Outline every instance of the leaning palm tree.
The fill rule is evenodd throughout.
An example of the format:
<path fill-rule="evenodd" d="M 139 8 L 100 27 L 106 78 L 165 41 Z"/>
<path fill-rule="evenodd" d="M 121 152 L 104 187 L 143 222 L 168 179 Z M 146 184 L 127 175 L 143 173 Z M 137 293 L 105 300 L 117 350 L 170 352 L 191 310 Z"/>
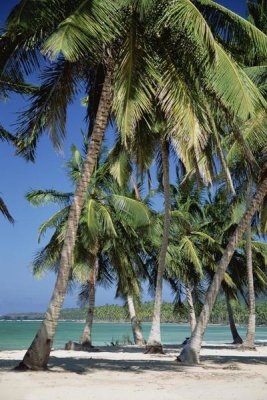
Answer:
<path fill-rule="evenodd" d="M 71 102 L 77 90 L 77 84 L 82 79 L 86 81 L 91 102 L 89 112 L 91 140 L 81 179 L 77 186 L 62 250 L 61 264 L 55 289 L 43 323 L 21 365 L 35 369 L 46 367 L 71 268 L 72 258 L 78 224 L 88 184 L 91 178 L 105 130 L 112 111 L 123 140 L 127 142 L 126 137 L 133 134 L 134 128 L 144 113 L 151 112 L 152 98 L 157 96 L 167 117 L 172 116 L 173 129 L 183 126 L 196 126 L 195 110 L 189 101 L 191 86 L 198 81 L 204 94 L 216 100 L 216 106 L 227 110 L 235 117 L 245 120 L 263 105 L 261 95 L 219 43 L 223 43 L 235 54 L 236 39 L 243 33 L 246 39 L 246 48 L 252 58 L 256 51 L 259 59 L 266 53 L 267 39 L 261 32 L 243 20 L 211 1 L 196 1 L 182 0 L 173 4 L 162 2 L 159 7 L 154 7 L 151 1 L 132 2 L 126 0 L 122 2 L 82 1 L 67 3 L 63 0 L 44 1 L 41 8 L 33 7 L 33 0 L 28 0 L 18 4 L 10 15 L 1 39 L 1 74 L 16 76 L 23 66 L 26 73 L 41 66 L 40 50 L 57 61 L 45 71 L 46 80 L 32 100 L 31 106 L 20 121 L 20 151 L 32 157 L 40 135 L 49 129 L 57 147 L 64 135 L 67 104 Z M 27 24 L 30 16 L 31 25 Z"/>
<path fill-rule="evenodd" d="M 85 326 L 81 339 L 81 347 L 73 344 L 73 348 L 88 348 L 92 346 L 91 334 L 92 328 L 97 278 L 98 274 L 100 281 L 107 277 L 106 271 L 108 271 L 108 280 L 113 275 L 112 270 L 117 271 L 116 264 L 110 267 L 103 263 L 103 252 L 111 251 L 111 243 L 118 240 L 118 233 L 120 230 L 124 243 L 120 245 L 125 249 L 125 241 L 127 230 L 137 237 L 136 230 L 149 224 L 149 212 L 146 206 L 139 201 L 132 199 L 129 192 L 120 190 L 117 184 L 108 177 L 108 171 L 105 164 L 100 164 L 95 172 L 87 193 L 86 200 L 81 215 L 78 230 L 78 236 L 73 253 L 74 259 L 71 274 L 71 279 L 83 284 L 81 298 L 87 298 L 89 302 Z M 50 241 L 37 255 L 33 264 L 34 273 L 40 275 L 44 270 L 51 269 L 57 272 L 59 267 L 60 254 L 66 229 L 66 223 L 73 193 L 60 193 L 53 190 L 34 190 L 26 194 L 27 199 L 36 207 L 52 201 L 65 206 L 40 227 L 40 237 L 49 228 L 56 229 Z M 76 147 L 72 145 L 72 159 L 67 164 L 71 178 L 75 183 L 80 177 L 84 160 Z M 134 252 L 128 252 L 133 258 L 136 253 L 136 248 Z M 117 244 L 117 254 L 121 251 Z M 132 241 L 128 233 L 128 241 Z M 85 297 L 85 290 L 89 291 Z"/>
<path fill-rule="evenodd" d="M 214 275 L 214 277 L 207 293 L 205 301 L 196 326 L 189 343 L 184 347 L 178 358 L 180 361 L 188 363 L 199 363 L 199 355 L 203 336 L 209 320 L 210 315 L 222 282 L 224 275 L 235 250 L 237 248 L 238 244 L 251 221 L 252 217 L 259 208 L 267 194 L 267 166 L 265 166 L 261 175 L 255 195 L 251 202 L 248 206 L 233 234 L 232 234 L 220 260 L 217 265 L 217 269 Z"/>

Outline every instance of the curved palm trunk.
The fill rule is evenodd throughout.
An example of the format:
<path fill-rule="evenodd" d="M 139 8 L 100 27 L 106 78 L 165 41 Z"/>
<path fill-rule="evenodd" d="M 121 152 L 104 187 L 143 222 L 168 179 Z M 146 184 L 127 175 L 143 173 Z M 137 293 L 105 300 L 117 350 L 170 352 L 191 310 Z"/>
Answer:
<path fill-rule="evenodd" d="M 191 327 L 191 331 L 193 332 L 195 328 L 196 324 L 196 317 L 193 300 L 192 295 L 192 291 L 190 287 L 188 286 L 186 286 L 186 297 L 189 309 L 189 322 Z"/>
<path fill-rule="evenodd" d="M 161 143 L 162 160 L 163 168 L 164 189 L 165 203 L 165 207 L 164 222 L 162 242 L 160 251 L 157 275 L 155 297 L 153 316 L 152 325 L 146 349 L 146 353 L 154 353 L 163 352 L 162 347 L 161 341 L 160 322 L 160 317 L 162 297 L 162 293 L 163 277 L 165 266 L 165 262 L 168 244 L 169 237 L 170 223 L 170 195 L 169 172 L 169 168 L 168 151 L 166 141 L 162 138 Z"/>
<path fill-rule="evenodd" d="M 235 231 L 231 237 L 220 261 L 218 264 L 217 269 L 212 282 L 207 293 L 205 302 L 197 323 L 196 327 L 193 332 L 189 343 L 184 347 L 181 353 L 177 358 L 177 360 L 190 364 L 194 364 L 199 363 L 199 355 L 204 334 L 217 296 L 226 270 L 240 239 L 251 222 L 252 217 L 259 207 L 267 193 L 267 176 L 265 176 L 258 188 L 256 195 L 246 211 Z"/>
<path fill-rule="evenodd" d="M 142 332 L 141 328 L 140 323 L 137 318 L 136 315 L 133 298 L 132 296 L 128 294 L 127 297 L 127 301 L 129 312 L 132 328 L 134 340 L 134 343 L 137 345 L 141 345 L 141 346 L 145 344 L 145 341 Z"/>
<path fill-rule="evenodd" d="M 211 114 L 209 107 L 207 105 L 207 109 L 209 110 L 209 121 L 211 125 L 213 132 L 215 140 L 216 145 L 218 152 L 221 164 L 223 174 L 224 174 L 227 186 L 229 193 L 235 196 L 236 194 L 233 183 L 230 171 L 228 167 L 224 153 L 219 135 L 215 122 Z"/>
<path fill-rule="evenodd" d="M 246 265 L 247 269 L 248 289 L 248 296 L 249 316 L 247 329 L 246 338 L 244 342 L 243 347 L 248 348 L 255 349 L 255 328 L 256 322 L 255 299 L 254 285 L 253 270 L 252 254 L 251 231 L 251 225 L 249 225 L 246 232 Z M 249 202 L 252 196 L 253 184 L 252 177 L 250 177 L 247 194 L 247 202 Z"/>
<path fill-rule="evenodd" d="M 227 307 L 227 308 L 229 323 L 233 340 L 233 344 L 242 344 L 243 342 L 243 341 L 238 332 L 236 327 L 233 312 L 229 297 L 226 292 L 225 294 Z"/>
<path fill-rule="evenodd" d="M 61 254 L 60 266 L 53 294 L 43 321 L 33 341 L 18 368 L 23 369 L 33 369 L 37 370 L 46 368 L 53 341 L 56 328 L 66 291 L 72 264 L 72 255 L 75 243 L 78 225 L 81 212 L 84 202 L 86 193 L 97 159 L 103 139 L 104 133 L 107 126 L 113 95 L 113 66 L 109 65 L 106 72 L 106 76 L 103 84 L 102 91 L 91 139 L 81 177 L 78 183 L 68 217 L 67 229 Z"/>
<path fill-rule="evenodd" d="M 88 347 L 92 347 L 92 329 L 95 304 L 96 283 L 98 270 L 98 259 L 96 255 L 93 263 L 93 267 L 90 272 L 89 277 L 89 300 L 88 311 L 87 313 L 85 326 L 80 341 L 83 346 Z"/>

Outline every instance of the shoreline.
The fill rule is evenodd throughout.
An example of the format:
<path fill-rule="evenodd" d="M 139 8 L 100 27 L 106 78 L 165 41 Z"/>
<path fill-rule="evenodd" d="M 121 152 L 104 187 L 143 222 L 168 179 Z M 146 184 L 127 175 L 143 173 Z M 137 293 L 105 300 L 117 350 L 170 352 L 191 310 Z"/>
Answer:
<path fill-rule="evenodd" d="M 132 325 L 130 324 L 132 323 L 127 320 L 118 321 L 102 320 L 96 320 L 95 319 L 94 324 L 126 324 Z M 40 319 L 0 319 L 0 322 L 41 322 L 44 320 Z M 180 325 L 187 326 L 190 324 L 187 322 L 166 322 L 162 321 L 160 325 Z M 58 322 L 82 323 L 85 323 L 85 320 L 77 320 L 63 319 L 59 319 Z M 229 327 L 229 323 L 209 323 L 208 326 L 210 326 Z M 244 328 L 247 326 L 244 324 L 237 324 L 235 325 L 239 328 Z M 152 323 L 152 321 L 148 321 L 144 322 L 141 322 L 142 325 L 147 325 Z M 265 324 L 259 324 L 255 326 L 257 327 L 267 327 L 267 323 Z"/>
<path fill-rule="evenodd" d="M 108 347 L 104 346 L 99 347 L 99 351 L 89 352 L 80 352 L 61 350 L 52 350 L 49 361 L 49 370 L 37 372 L 29 371 L 20 373 L 10 370 L 24 357 L 24 351 L 0 351 L 0 389 L 3 400 L 44 400 L 48 398 L 60 400 L 85 400 L 90 392 L 90 400 L 105 400 L 109 398 L 113 400 L 136 400 L 144 397 L 148 400 L 176 400 L 180 397 L 184 400 L 192 400 L 197 395 L 198 400 L 214 399 L 227 400 L 265 400 L 267 385 L 266 375 L 267 363 L 267 346 L 259 346 L 256 351 L 241 351 L 234 347 L 222 345 L 203 347 L 201 351 L 201 364 L 193 366 L 186 366 L 175 361 L 178 352 L 181 347 L 166 344 L 165 354 L 161 355 L 144 354 L 144 348 L 133 346 Z"/>

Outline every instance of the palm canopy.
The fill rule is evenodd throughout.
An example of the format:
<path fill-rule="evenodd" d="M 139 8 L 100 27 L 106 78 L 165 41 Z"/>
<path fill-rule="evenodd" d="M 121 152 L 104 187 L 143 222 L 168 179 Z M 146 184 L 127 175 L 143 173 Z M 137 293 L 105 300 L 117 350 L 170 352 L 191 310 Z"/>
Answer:
<path fill-rule="evenodd" d="M 247 119 L 265 104 L 256 87 L 222 46 L 231 46 L 235 41 L 242 49 L 241 34 L 246 34 L 246 49 L 253 48 L 259 55 L 266 54 L 267 38 L 251 24 L 211 1 L 194 1 L 160 2 L 156 8 L 152 1 L 118 1 L 111 4 L 103 1 L 76 1 L 69 4 L 62 0 L 42 3 L 42 8 L 33 8 L 34 0 L 27 0 L 15 7 L 8 19 L 0 43 L 2 58 L 1 74 L 10 77 L 17 73 L 21 76 L 45 65 L 40 59 L 48 55 L 55 60 L 51 65 L 46 65 L 42 74 L 42 84 L 30 101 L 30 105 L 20 118 L 19 137 L 24 141 L 19 149 L 32 159 L 40 135 L 48 131 L 56 147 L 60 146 L 65 133 L 67 107 L 73 100 L 82 82 L 86 84 L 89 101 L 87 114 L 90 121 L 94 121 L 99 95 L 99 87 L 103 82 L 105 71 L 104 66 L 110 58 L 115 58 L 114 97 L 112 114 L 123 140 L 132 135 L 139 121 L 153 111 L 156 100 L 169 122 L 169 132 L 176 132 L 179 126 L 179 136 L 186 136 L 191 131 L 201 131 L 201 147 L 205 147 L 205 138 L 210 131 L 204 99 L 216 99 L 216 108 L 226 111 L 236 118 Z M 26 23 L 31 16 L 31 27 Z"/>
<path fill-rule="evenodd" d="M 97 168 L 90 184 L 80 220 L 78 231 L 78 237 L 74 251 L 74 263 L 71 278 L 83 282 L 87 280 L 90 261 L 95 252 L 100 256 L 100 265 L 105 267 L 100 275 L 110 280 L 110 268 L 105 260 L 105 254 L 114 254 L 111 258 L 113 262 L 119 245 L 125 249 L 125 257 L 133 256 L 137 251 L 130 250 L 128 242 L 138 237 L 136 230 L 143 228 L 150 223 L 149 211 L 147 207 L 139 201 L 133 199 L 130 191 L 122 190 L 114 180 L 108 176 L 106 165 L 102 164 Z M 52 190 L 34 190 L 26 194 L 27 200 L 35 206 L 43 205 L 51 202 L 60 206 L 60 210 L 39 227 L 39 241 L 49 228 L 55 230 L 48 244 L 38 252 L 33 263 L 33 270 L 35 275 L 40 275 L 46 270 L 51 269 L 57 272 L 59 264 L 59 260 L 64 238 L 69 210 L 73 195 L 72 193 L 63 193 Z M 72 145 L 72 159 L 67 164 L 69 174 L 74 182 L 78 179 L 82 168 L 83 158 L 76 147 Z"/>
<path fill-rule="evenodd" d="M 228 243 L 228 239 L 238 223 L 242 214 L 240 199 L 231 204 L 227 199 L 227 194 L 223 188 L 219 189 L 211 196 L 200 192 L 192 186 L 189 192 L 184 187 L 182 192 L 173 187 L 173 208 L 179 208 L 173 211 L 172 225 L 167 257 L 165 278 L 175 290 L 175 297 L 181 301 L 181 287 L 188 286 L 195 289 L 198 301 L 203 302 L 205 293 L 211 280 L 216 272 L 216 265 Z M 231 298 L 237 299 L 241 297 L 247 301 L 247 287 L 245 242 L 241 240 L 230 262 L 222 282 L 222 289 Z M 257 294 L 266 293 L 267 281 L 265 272 L 266 258 L 266 244 L 254 234 L 252 249 L 255 289 Z"/>

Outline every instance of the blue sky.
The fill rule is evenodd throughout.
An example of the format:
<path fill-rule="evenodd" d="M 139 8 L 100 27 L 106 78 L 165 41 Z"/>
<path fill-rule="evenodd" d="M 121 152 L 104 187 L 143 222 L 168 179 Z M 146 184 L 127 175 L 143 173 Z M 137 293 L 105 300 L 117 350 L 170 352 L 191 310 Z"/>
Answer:
<path fill-rule="evenodd" d="M 43 138 L 39 145 L 35 164 L 27 163 L 23 158 L 14 156 L 14 148 L 0 141 L 0 194 L 4 199 L 15 220 L 15 224 L 11 225 L 0 214 L 0 267 L 1 273 L 0 296 L 0 315 L 9 312 L 36 311 L 45 311 L 51 295 L 56 277 L 52 274 L 47 275 L 41 280 L 37 280 L 31 275 L 30 265 L 35 253 L 39 246 L 37 240 L 38 228 L 56 209 L 52 207 L 35 208 L 29 205 L 24 197 L 25 193 L 32 189 L 43 188 L 53 188 L 63 191 L 71 190 L 70 184 L 64 172 L 64 164 L 68 158 L 70 146 L 74 142 L 78 147 L 81 143 L 80 131 L 83 125 L 83 111 L 78 98 L 76 102 L 69 110 L 66 140 L 64 144 L 63 154 L 57 154 L 52 147 L 47 137 Z M 0 101 L 0 124 L 14 132 L 15 128 L 16 113 L 23 110 L 25 103 L 19 96 L 12 96 L 8 101 Z M 217 2 L 222 4 L 245 17 L 245 0 L 222 0 Z M 114 302 L 114 289 L 106 290 L 99 288 L 97 294 L 96 301 L 98 305 Z M 9 1 L 1 0 L 0 5 L 0 27 L 13 5 L 17 3 L 13 0 Z M 64 307 L 70 307 L 76 306 L 76 292 L 66 297 Z M 171 300 L 170 292 L 165 287 L 164 292 L 164 300 Z M 43 246 L 46 241 L 42 241 Z"/>

